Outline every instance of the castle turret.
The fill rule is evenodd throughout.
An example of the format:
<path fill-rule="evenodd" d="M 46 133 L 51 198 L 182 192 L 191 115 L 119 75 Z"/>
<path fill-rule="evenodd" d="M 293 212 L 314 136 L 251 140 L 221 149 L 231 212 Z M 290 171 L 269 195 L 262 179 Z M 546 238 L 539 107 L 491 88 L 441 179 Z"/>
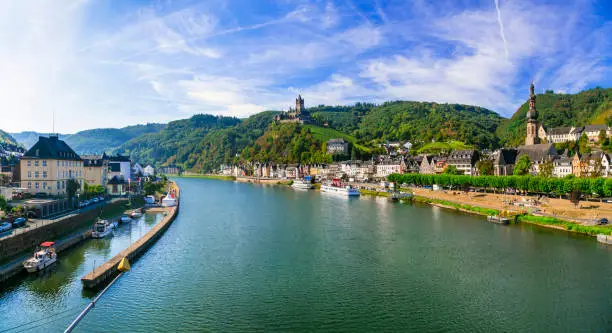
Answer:
<path fill-rule="evenodd" d="M 304 99 L 300 96 L 302 95 L 298 95 L 298 96 L 296 99 L 296 114 L 298 115 L 302 113 L 305 109 L 304 104 Z"/>
<path fill-rule="evenodd" d="M 530 86 L 530 90 L 529 109 L 526 116 L 527 120 L 527 130 L 525 142 L 525 145 L 532 145 L 540 143 L 540 139 L 538 135 L 538 122 L 537 120 L 538 116 L 536 108 L 536 99 L 535 90 L 533 81 Z"/>

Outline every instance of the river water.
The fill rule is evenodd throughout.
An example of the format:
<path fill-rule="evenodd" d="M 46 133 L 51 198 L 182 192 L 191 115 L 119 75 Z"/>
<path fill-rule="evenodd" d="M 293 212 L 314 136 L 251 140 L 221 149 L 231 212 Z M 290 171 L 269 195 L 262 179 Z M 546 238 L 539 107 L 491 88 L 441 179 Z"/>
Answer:
<path fill-rule="evenodd" d="M 157 332 L 334 331 L 357 332 L 406 331 L 423 332 L 612 332 L 612 249 L 598 244 L 595 239 L 527 225 L 502 226 L 488 223 L 485 219 L 421 205 L 392 204 L 381 198 L 341 198 L 318 192 L 295 191 L 289 188 L 197 179 L 177 179 L 182 194 L 180 215 L 163 236 L 108 292 L 79 326 L 78 332 Z M 26 278 L 0 294 L 0 330 L 41 318 L 45 312 L 52 314 L 67 310 L 68 316 L 29 331 L 61 331 L 71 319 L 70 308 L 87 302 L 91 296 L 82 292 L 78 278 L 91 269 L 91 258 L 110 251 L 104 245 L 94 248 L 89 244 L 61 258 L 58 271 L 65 271 L 59 279 Z"/>

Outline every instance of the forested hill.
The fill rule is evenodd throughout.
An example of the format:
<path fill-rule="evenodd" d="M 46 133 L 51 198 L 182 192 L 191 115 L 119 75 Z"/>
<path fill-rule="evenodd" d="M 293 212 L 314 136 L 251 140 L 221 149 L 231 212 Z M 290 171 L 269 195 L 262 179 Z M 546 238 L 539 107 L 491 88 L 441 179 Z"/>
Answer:
<path fill-rule="evenodd" d="M 578 126 L 593 124 L 605 124 L 612 125 L 612 89 L 595 88 L 575 94 L 559 94 L 551 92 L 536 95 L 536 106 L 538 113 L 538 120 L 543 123 L 545 127 Z M 515 146 L 523 143 L 526 132 L 526 114 L 528 110 L 528 101 L 526 101 L 515 113 L 510 119 L 504 121 L 499 127 L 496 133 L 499 138 L 501 143 L 508 146 Z"/>
<path fill-rule="evenodd" d="M 165 165 L 178 163 L 182 165 L 188 162 L 187 158 L 193 151 L 198 149 L 197 146 L 211 130 L 220 129 L 236 126 L 241 122 L 238 118 L 208 115 L 201 115 L 195 115 L 188 119 L 179 120 L 168 123 L 167 126 L 158 132 L 141 135 L 126 142 L 119 147 L 115 152 L 128 155 L 135 161 L 145 164 Z M 194 160 L 198 158 L 193 157 Z"/>
<path fill-rule="evenodd" d="M 21 152 L 23 151 L 23 147 L 8 133 L 1 130 L 0 131 L 0 150 L 7 151 L 14 151 Z"/>

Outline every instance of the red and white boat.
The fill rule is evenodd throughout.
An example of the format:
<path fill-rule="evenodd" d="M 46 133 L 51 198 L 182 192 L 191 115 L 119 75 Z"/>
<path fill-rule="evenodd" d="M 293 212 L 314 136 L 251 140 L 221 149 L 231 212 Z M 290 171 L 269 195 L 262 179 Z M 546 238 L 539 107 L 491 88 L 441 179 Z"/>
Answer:
<path fill-rule="evenodd" d="M 31 273 L 43 270 L 57 261 L 57 254 L 54 248 L 54 242 L 44 242 L 40 244 L 40 248 L 35 252 L 33 257 L 28 259 L 24 261 L 23 265 L 26 270 Z"/>
<path fill-rule="evenodd" d="M 321 192 L 331 193 L 343 196 L 359 196 L 361 191 L 349 185 L 343 185 L 339 178 L 334 178 L 331 183 L 327 184 L 323 184 L 321 187 Z"/>

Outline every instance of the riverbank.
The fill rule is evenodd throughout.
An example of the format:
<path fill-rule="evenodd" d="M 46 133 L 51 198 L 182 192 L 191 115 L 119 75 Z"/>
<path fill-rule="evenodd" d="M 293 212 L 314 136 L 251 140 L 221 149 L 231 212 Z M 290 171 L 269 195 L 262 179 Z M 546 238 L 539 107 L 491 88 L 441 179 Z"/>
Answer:
<path fill-rule="evenodd" d="M 217 175 L 211 174 L 183 174 L 181 175 L 176 175 L 171 177 L 178 178 L 195 178 L 208 179 L 212 179 L 225 180 L 232 181 L 236 180 L 236 177 L 232 176 Z"/>

